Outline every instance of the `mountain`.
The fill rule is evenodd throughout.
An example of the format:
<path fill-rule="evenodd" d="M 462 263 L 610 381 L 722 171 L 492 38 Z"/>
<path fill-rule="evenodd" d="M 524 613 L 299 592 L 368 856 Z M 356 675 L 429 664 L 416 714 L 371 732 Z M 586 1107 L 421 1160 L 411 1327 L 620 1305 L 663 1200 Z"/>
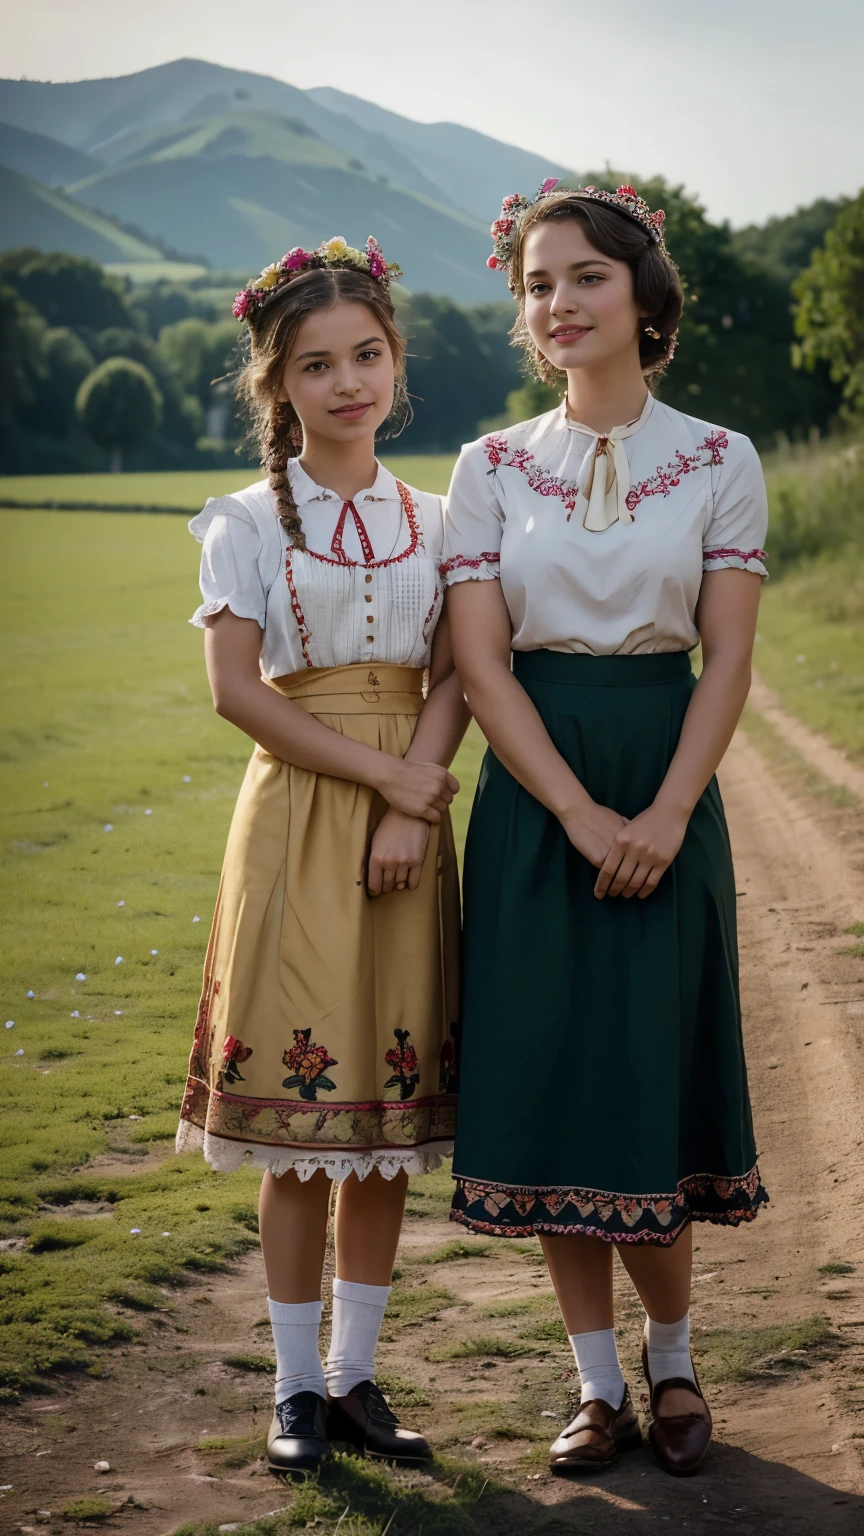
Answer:
<path fill-rule="evenodd" d="M 60 186 L 85 176 L 100 168 L 100 161 L 55 139 L 5 123 L 0 122 L 0 165 L 52 187 Z"/>
<path fill-rule="evenodd" d="M 163 261 L 165 256 L 157 248 L 123 231 L 110 219 L 81 205 L 66 196 L 14 171 L 0 167 L 0 243 L 3 247 L 32 246 L 44 251 L 62 250 L 74 255 L 89 257 L 101 263 L 117 263 Z"/>
<path fill-rule="evenodd" d="M 471 216 L 490 223 L 504 195 L 517 189 L 529 195 L 549 176 L 566 177 L 568 169 L 547 159 L 454 123 L 442 122 L 428 124 L 408 119 L 358 97 L 328 87 L 314 88 L 306 93 L 315 103 L 348 117 L 370 131 L 387 136 L 401 148 L 446 198 Z"/>
<path fill-rule="evenodd" d="M 160 239 L 178 251 L 204 251 L 215 265 L 252 273 L 293 245 L 313 245 L 332 234 L 342 234 L 353 244 L 362 244 L 370 232 L 382 239 L 386 253 L 403 267 L 407 288 L 448 294 L 470 303 L 490 297 L 485 259 L 489 242 L 484 228 L 456 210 L 371 175 L 346 155 L 310 133 L 298 133 L 280 120 L 256 113 L 138 132 L 136 154 L 70 186 L 68 194 L 84 205 L 159 234 Z"/>

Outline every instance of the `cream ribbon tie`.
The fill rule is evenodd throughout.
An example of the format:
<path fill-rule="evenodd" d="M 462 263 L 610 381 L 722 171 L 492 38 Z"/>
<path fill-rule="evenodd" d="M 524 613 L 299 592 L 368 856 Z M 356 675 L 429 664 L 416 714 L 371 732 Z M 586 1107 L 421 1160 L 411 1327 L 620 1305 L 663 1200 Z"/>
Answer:
<path fill-rule="evenodd" d="M 606 434 L 599 434 L 579 423 L 570 423 L 574 429 L 586 434 L 591 440 L 583 458 L 577 478 L 578 489 L 588 504 L 582 525 L 589 531 L 603 532 L 617 521 L 627 525 L 633 522 L 633 516 L 626 503 L 631 487 L 630 471 L 624 441 L 642 427 L 654 403 L 650 395 L 646 408 L 637 419 Z"/>

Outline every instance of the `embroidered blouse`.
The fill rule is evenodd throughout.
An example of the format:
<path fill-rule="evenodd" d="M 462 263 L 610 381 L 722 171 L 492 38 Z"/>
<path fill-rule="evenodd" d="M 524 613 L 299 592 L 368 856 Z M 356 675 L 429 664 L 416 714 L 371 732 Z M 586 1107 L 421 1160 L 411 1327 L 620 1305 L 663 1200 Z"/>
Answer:
<path fill-rule="evenodd" d="M 604 655 L 689 650 L 699 641 L 694 618 L 703 572 L 731 566 L 766 576 L 764 544 L 767 525 L 767 501 L 759 457 L 748 438 L 682 414 L 650 396 L 640 417 L 604 437 L 568 418 L 565 406 L 465 445 L 455 467 L 448 498 L 442 571 L 446 583 L 499 577 L 512 622 L 514 650 L 548 649 Z"/>
<path fill-rule="evenodd" d="M 230 496 L 210 500 L 188 527 L 203 546 L 200 579 L 203 602 L 189 622 L 204 628 L 204 619 L 227 606 L 236 616 L 255 620 L 262 629 L 261 671 L 264 677 L 277 678 L 306 668 L 381 662 L 420 668 L 429 664 L 432 636 L 441 609 L 443 586 L 440 576 L 444 510 L 439 496 L 407 488 L 379 463 L 374 485 L 349 501 L 313 481 L 295 460 L 289 460 L 288 471 L 308 550 L 296 550 L 275 516 L 273 497 L 266 479 Z"/>

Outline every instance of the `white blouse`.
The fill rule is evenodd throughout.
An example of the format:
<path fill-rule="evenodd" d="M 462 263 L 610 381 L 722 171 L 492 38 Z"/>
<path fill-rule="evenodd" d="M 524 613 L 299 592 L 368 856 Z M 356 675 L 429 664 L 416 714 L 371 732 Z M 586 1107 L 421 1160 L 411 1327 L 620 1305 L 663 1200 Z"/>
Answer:
<path fill-rule="evenodd" d="M 379 463 L 374 485 L 349 501 L 312 481 L 296 460 L 288 460 L 290 482 L 307 543 L 306 551 L 296 550 L 276 517 L 274 498 L 266 479 L 232 495 L 210 500 L 188 527 L 203 546 L 200 579 L 203 602 L 189 622 L 203 628 L 205 618 L 228 606 L 236 616 L 255 620 L 262 630 L 261 675 L 272 679 L 308 668 L 380 662 L 420 668 L 429 665 L 432 637 L 441 609 L 443 585 L 440 575 L 443 537 L 442 498 L 406 487 Z"/>
<path fill-rule="evenodd" d="M 568 418 L 565 403 L 548 413 L 465 445 L 456 464 L 448 498 L 442 573 L 446 582 L 499 577 L 511 619 L 514 650 L 548 649 L 601 655 L 689 650 L 699 641 L 694 619 L 703 572 L 731 566 L 765 575 L 766 494 L 759 458 L 748 438 L 688 416 L 649 396 L 640 418 L 604 436 Z"/>

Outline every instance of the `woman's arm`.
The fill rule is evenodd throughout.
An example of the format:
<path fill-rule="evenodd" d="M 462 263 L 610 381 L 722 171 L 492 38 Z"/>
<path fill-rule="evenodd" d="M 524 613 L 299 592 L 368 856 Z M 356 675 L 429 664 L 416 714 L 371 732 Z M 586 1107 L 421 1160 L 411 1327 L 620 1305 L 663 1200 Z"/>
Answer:
<path fill-rule="evenodd" d="M 680 849 L 694 807 L 721 762 L 738 723 L 750 688 L 752 655 L 762 577 L 744 570 L 726 568 L 704 574 L 695 618 L 702 642 L 703 669 L 688 706 L 677 749 L 654 803 L 617 833 L 595 884 L 595 895 L 649 896 Z"/>
<path fill-rule="evenodd" d="M 412 741 L 405 755 L 405 761 L 434 762 L 446 767 L 451 763 L 470 721 L 470 715 L 453 661 L 446 599 L 445 606 L 436 628 L 433 640 L 427 697 L 419 716 Z M 419 885 L 429 838 L 429 823 L 406 815 L 391 807 L 378 826 L 372 840 L 366 874 L 367 888 L 372 897 L 389 893 L 394 889 L 416 889 Z"/>
<path fill-rule="evenodd" d="M 205 652 L 208 676 L 217 713 L 231 721 L 274 757 L 304 769 L 374 787 L 396 809 L 437 825 L 459 786 L 447 769 L 434 762 L 413 760 L 409 762 L 347 738 L 323 725 L 300 706 L 267 685 L 260 676 L 261 629 L 255 621 L 238 618 L 227 608 L 206 620 Z"/>
<path fill-rule="evenodd" d="M 624 825 L 624 818 L 606 807 L 595 803 L 553 744 L 534 705 L 511 671 L 511 623 L 498 580 L 460 582 L 450 588 L 448 598 L 453 652 L 467 702 L 497 757 L 514 778 L 559 819 L 572 844 L 599 869 L 618 830 Z"/>

